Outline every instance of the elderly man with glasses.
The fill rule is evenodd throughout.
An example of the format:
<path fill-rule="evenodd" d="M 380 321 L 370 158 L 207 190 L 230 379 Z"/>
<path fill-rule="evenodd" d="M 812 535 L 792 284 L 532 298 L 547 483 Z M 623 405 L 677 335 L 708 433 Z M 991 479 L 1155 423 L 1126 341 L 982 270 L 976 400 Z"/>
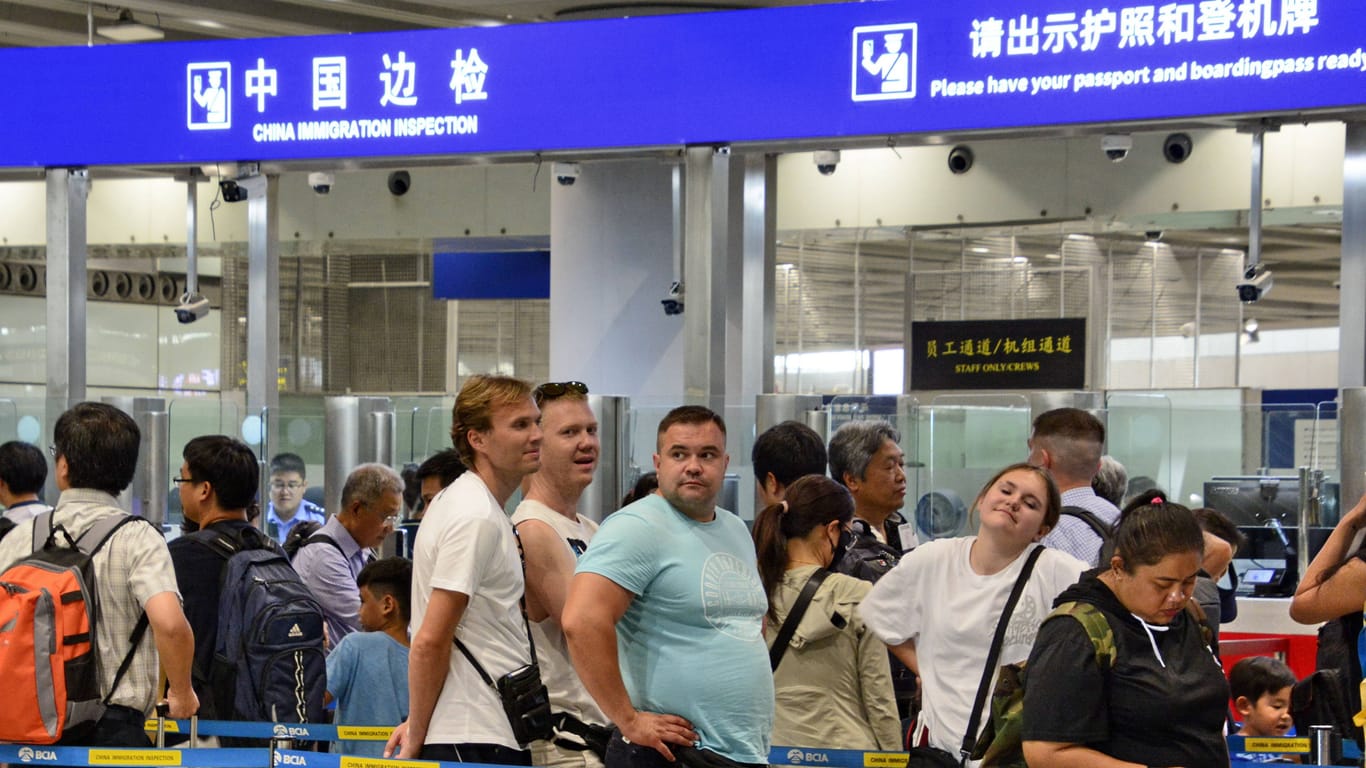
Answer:
<path fill-rule="evenodd" d="M 356 579 L 362 569 L 374 556 L 374 551 L 395 528 L 402 512 L 404 483 L 399 473 L 387 465 L 372 463 L 359 465 L 349 475 L 342 490 L 341 511 L 332 517 L 315 533 L 303 542 L 293 560 L 294 567 L 323 609 L 330 648 L 335 647 L 346 634 L 359 629 L 360 594 Z"/>
<path fill-rule="evenodd" d="M 301 522 L 311 522 L 322 525 L 328 516 L 323 508 L 303 498 L 307 485 L 305 464 L 301 457 L 293 453 L 281 453 L 272 458 L 270 470 L 270 502 L 266 512 L 265 529 L 277 542 L 284 544 L 292 530 Z"/>

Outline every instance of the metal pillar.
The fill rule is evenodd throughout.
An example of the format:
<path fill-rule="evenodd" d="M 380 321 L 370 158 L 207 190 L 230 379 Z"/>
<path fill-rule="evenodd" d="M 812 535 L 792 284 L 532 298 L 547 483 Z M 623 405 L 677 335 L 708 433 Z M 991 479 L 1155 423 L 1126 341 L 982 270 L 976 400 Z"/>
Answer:
<path fill-rule="evenodd" d="M 770 156 L 733 156 L 727 148 L 695 147 L 687 149 L 684 170 L 682 223 L 685 296 L 685 398 L 690 402 L 704 404 L 721 413 L 727 405 L 746 407 L 757 394 L 773 389 L 773 334 L 776 207 L 773 198 L 776 182 L 776 160 Z"/>
<path fill-rule="evenodd" d="M 742 222 L 742 287 L 740 291 L 741 304 L 739 308 L 741 339 L 740 402 L 749 402 L 754 396 L 774 391 L 776 228 L 776 155 L 749 155 L 744 158 Z"/>
<path fill-rule="evenodd" d="M 248 197 L 248 270 L 246 411 L 248 418 L 261 416 L 261 440 L 258 458 L 267 463 L 278 442 L 278 425 L 277 412 L 279 404 L 278 370 L 279 364 L 279 274 L 277 176 L 268 176 L 265 195 Z M 262 472 L 260 499 L 269 499 L 269 472 Z"/>
<path fill-rule="evenodd" d="M 86 365 L 87 215 L 86 206 L 89 187 L 88 172 L 84 169 L 54 169 L 46 172 L 46 207 L 47 229 L 46 266 L 46 421 L 49 439 L 58 416 L 72 405 L 86 398 Z M 50 482 L 50 498 L 56 499 L 55 485 Z"/>
<path fill-rule="evenodd" d="M 1366 493 L 1366 388 L 1344 386 L 1341 391 L 1341 405 L 1338 417 L 1340 454 L 1339 460 L 1340 496 L 1340 505 L 1352 505 Z"/>
<path fill-rule="evenodd" d="M 590 394 L 587 401 L 598 421 L 600 442 L 599 463 L 591 482 L 580 496 L 576 509 L 579 514 L 595 521 L 600 521 L 619 508 L 620 501 L 634 479 L 630 475 L 631 446 L 630 425 L 630 401 L 628 397 L 595 395 Z"/>
<path fill-rule="evenodd" d="M 705 146 L 686 149 L 683 217 L 685 306 L 684 319 L 685 343 L 684 392 L 686 402 L 705 405 L 718 412 L 724 412 L 726 388 L 726 267 L 729 231 L 727 227 L 730 165 L 729 149 Z"/>
<path fill-rule="evenodd" d="M 1345 288 L 1366 285 L 1366 122 L 1347 122 L 1346 127 L 1341 243 L 1340 284 Z M 1350 290 L 1343 292 L 1344 300 L 1340 302 L 1339 388 L 1366 386 L 1366 304 L 1351 295 Z M 1343 494 L 1344 502 L 1353 503 L 1360 495 Z M 1344 467 L 1344 492 L 1347 474 Z"/>

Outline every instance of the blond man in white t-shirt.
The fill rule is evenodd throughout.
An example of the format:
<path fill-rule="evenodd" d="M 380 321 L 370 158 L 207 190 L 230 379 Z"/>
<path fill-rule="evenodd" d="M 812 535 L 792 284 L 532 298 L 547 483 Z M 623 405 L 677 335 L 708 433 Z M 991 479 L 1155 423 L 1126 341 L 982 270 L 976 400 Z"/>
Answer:
<path fill-rule="evenodd" d="M 598 421 L 587 401 L 587 386 L 577 381 L 542 384 L 532 393 L 541 410 L 541 469 L 523 482 L 524 498 L 512 517 L 525 552 L 527 608 L 532 618 L 538 658 L 553 712 L 564 714 L 554 740 L 532 742 L 533 764 L 561 768 L 602 768 L 602 760 L 588 745 L 597 738 L 603 750 L 611 730 L 608 719 L 584 688 L 573 668 L 560 620 L 579 554 L 585 551 L 598 527 L 596 522 L 577 513 L 578 500 L 593 479 L 599 457 Z"/>

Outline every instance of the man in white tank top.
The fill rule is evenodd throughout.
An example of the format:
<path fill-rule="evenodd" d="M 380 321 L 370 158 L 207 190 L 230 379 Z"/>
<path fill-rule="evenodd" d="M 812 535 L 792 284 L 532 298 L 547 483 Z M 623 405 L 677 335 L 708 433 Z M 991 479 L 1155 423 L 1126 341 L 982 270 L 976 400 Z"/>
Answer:
<path fill-rule="evenodd" d="M 571 662 L 560 621 L 569 585 L 579 554 L 583 553 L 597 528 L 597 523 L 576 513 L 578 500 L 593 478 L 599 455 L 598 423 L 588 403 L 586 385 L 572 382 L 542 384 L 532 393 L 541 411 L 541 469 L 523 482 L 524 498 L 512 517 L 526 555 L 526 599 L 543 679 L 549 691 L 552 711 L 567 716 L 559 723 L 555 740 L 531 743 L 534 765 L 582 768 L 602 768 L 600 757 L 585 746 L 585 736 L 600 727 L 603 749 L 611 728 L 606 717 L 582 685 Z"/>

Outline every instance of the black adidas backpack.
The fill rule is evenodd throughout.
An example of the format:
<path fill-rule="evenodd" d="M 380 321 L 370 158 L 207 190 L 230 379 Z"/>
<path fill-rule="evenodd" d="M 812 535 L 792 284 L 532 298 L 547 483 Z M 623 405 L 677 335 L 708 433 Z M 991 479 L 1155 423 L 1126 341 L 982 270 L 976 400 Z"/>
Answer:
<path fill-rule="evenodd" d="M 219 624 L 211 680 L 217 716 L 223 719 L 285 723 L 323 722 L 326 679 L 323 611 L 281 550 L 256 529 L 243 529 L 236 537 L 209 528 L 189 535 L 226 559 L 221 574 L 222 589 L 219 604 Z"/>

